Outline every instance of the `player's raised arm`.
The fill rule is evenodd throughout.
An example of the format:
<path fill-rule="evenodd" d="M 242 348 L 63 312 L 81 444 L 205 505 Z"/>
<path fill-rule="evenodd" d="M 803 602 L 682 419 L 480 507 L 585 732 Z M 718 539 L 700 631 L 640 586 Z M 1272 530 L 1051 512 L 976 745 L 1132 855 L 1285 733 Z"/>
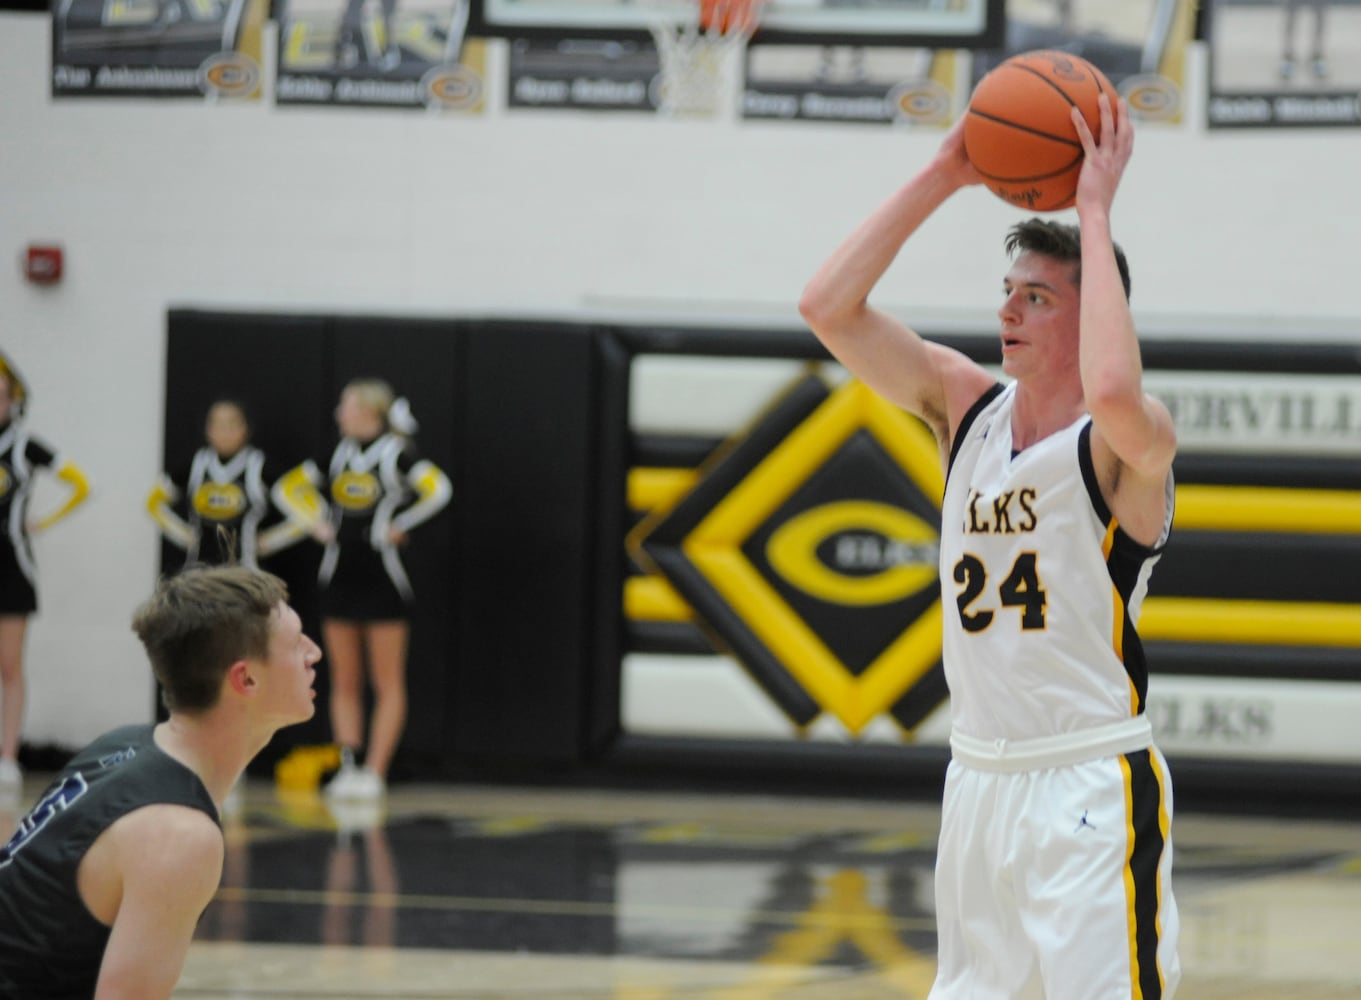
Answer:
<path fill-rule="evenodd" d="M 944 445 L 961 414 L 994 380 L 959 352 L 927 342 L 899 320 L 870 306 L 867 298 L 906 242 L 935 210 L 959 189 L 981 182 L 964 151 L 962 118 L 950 131 L 932 161 L 876 209 L 834 252 L 808 283 L 798 307 L 812 330 L 842 364 L 884 398 L 924 418 Z"/>
<path fill-rule="evenodd" d="M 1163 404 L 1143 391 L 1141 356 L 1132 314 L 1116 261 L 1110 226 L 1111 207 L 1126 165 L 1132 155 L 1134 136 L 1125 102 L 1111 103 L 1104 94 L 1100 99 L 1101 134 L 1098 142 L 1079 113 L 1072 116 L 1086 155 L 1076 194 L 1081 238 L 1080 368 L 1084 397 L 1100 440 L 1120 463 L 1145 484 L 1152 495 L 1159 496 L 1175 453 L 1176 441 L 1172 418 Z M 1118 496 L 1114 505 L 1119 517 Z M 1143 532 L 1156 538 L 1157 532 Z"/>

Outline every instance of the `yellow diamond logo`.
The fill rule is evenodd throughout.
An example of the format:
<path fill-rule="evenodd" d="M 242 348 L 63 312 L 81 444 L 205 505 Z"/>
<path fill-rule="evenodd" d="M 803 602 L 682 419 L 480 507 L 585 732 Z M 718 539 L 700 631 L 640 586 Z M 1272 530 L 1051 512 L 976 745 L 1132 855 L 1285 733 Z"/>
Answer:
<path fill-rule="evenodd" d="M 909 729 L 944 700 L 945 690 L 939 663 L 941 618 L 937 559 L 942 471 L 938 444 L 924 425 L 854 381 L 832 391 L 820 377 L 810 375 L 797 382 L 742 439 L 723 448 L 683 499 L 642 524 L 629 541 L 636 557 L 655 566 L 797 725 L 806 725 L 825 710 L 855 733 L 886 711 Z"/>

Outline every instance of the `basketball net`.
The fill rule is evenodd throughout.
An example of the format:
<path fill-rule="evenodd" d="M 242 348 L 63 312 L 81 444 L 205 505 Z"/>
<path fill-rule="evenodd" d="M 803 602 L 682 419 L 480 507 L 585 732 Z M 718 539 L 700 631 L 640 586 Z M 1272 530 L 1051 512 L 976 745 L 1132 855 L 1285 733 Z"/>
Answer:
<path fill-rule="evenodd" d="M 733 92 L 729 82 L 736 79 L 747 44 L 758 27 L 765 0 L 675 0 L 667 5 L 689 8 L 678 21 L 656 21 L 650 26 L 661 62 L 655 99 L 660 113 L 712 117 L 719 113 L 724 95 Z"/>

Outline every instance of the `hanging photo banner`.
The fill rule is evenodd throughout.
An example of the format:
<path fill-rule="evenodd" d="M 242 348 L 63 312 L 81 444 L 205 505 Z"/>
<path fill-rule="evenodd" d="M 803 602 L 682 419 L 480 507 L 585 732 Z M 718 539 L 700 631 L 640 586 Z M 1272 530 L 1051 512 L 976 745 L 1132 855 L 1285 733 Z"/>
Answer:
<path fill-rule="evenodd" d="M 1211 128 L 1300 127 L 1353 127 L 1361 125 L 1361 3 L 1309 0 L 1219 0 L 1207 9 L 1210 62 L 1207 122 Z"/>
<path fill-rule="evenodd" d="M 959 86 L 959 50 L 873 46 L 753 44 L 746 54 L 745 84 L 742 95 L 742 115 L 748 119 L 900 125 L 940 125 L 950 122 Z"/>
<path fill-rule="evenodd" d="M 1176 123 L 1183 121 L 1186 51 L 1194 35 L 1195 0 L 1068 0 L 1062 3 L 1037 0 L 1016 0 L 1008 4 L 1005 48 L 975 51 L 970 91 L 989 70 L 1017 53 L 1041 49 L 1058 49 L 1087 59 L 1109 78 L 1138 121 Z"/>
<path fill-rule="evenodd" d="M 536 36 L 512 39 L 509 45 L 507 105 L 513 109 L 656 112 L 658 105 L 659 54 L 652 42 L 638 39 Z"/>
<path fill-rule="evenodd" d="M 280 29 L 275 96 L 276 104 L 349 107 L 377 107 L 480 113 L 484 108 L 485 48 L 481 41 L 466 39 L 470 0 L 280 0 Z"/>
<path fill-rule="evenodd" d="M 836 0 L 766 0 L 748 5 L 708 5 L 696 0 L 475 0 L 473 15 L 478 32 L 510 38 L 509 107 L 523 108 L 653 112 L 694 117 L 848 122 L 942 124 L 950 120 L 959 49 L 999 44 L 1003 36 L 1003 0 L 893 0 Z"/>
<path fill-rule="evenodd" d="M 268 0 L 124 0 L 115 4 L 100 0 L 60 0 L 53 4 L 53 54 L 52 93 L 54 97 L 138 97 L 248 100 L 260 98 L 262 37 L 268 13 Z"/>
<path fill-rule="evenodd" d="M 826 122 L 937 126 L 951 122 L 983 75 L 1010 56 L 1035 49 L 1058 49 L 1083 56 L 1105 71 L 1140 120 L 1176 122 L 1182 117 L 1186 49 L 1194 31 L 1194 0 L 1066 0 L 1016 0 L 1008 4 L 1004 30 L 994 31 L 984 47 L 973 47 L 971 60 L 965 51 L 932 46 L 915 48 L 820 38 L 817 44 L 791 44 L 761 29 L 747 53 L 742 111 L 745 118 Z"/>

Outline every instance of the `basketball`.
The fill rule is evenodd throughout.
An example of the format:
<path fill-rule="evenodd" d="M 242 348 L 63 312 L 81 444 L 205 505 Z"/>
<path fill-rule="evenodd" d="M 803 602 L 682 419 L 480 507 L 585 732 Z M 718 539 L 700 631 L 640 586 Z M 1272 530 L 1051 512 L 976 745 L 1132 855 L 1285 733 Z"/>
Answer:
<path fill-rule="evenodd" d="M 1084 153 L 1071 116 L 1071 108 L 1078 107 L 1095 137 L 1100 138 L 1099 94 L 1106 92 L 1114 112 L 1118 95 L 1103 73 L 1083 58 L 1056 50 L 1039 50 L 1012 56 L 983 77 L 970 99 L 964 133 L 966 153 L 989 189 L 1008 203 L 1027 210 L 1042 212 L 1058 211 L 1073 205 Z"/>

